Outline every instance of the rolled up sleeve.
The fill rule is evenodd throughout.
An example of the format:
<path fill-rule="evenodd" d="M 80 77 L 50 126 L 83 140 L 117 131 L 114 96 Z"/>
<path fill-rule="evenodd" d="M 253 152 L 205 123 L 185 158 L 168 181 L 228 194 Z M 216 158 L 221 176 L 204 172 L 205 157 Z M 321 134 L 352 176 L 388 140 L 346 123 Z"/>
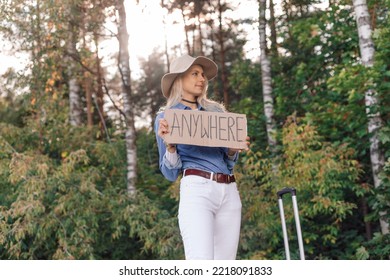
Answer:
<path fill-rule="evenodd" d="M 179 174 L 181 171 L 182 166 L 182 162 L 179 154 L 178 157 L 177 162 L 173 164 L 169 162 L 166 156 L 167 151 L 164 142 L 162 138 L 158 136 L 159 120 L 163 118 L 164 114 L 163 113 L 159 113 L 156 118 L 154 126 L 154 130 L 156 135 L 157 144 L 159 153 L 159 166 L 160 170 L 166 179 L 173 182 L 174 181 L 178 178 Z"/>

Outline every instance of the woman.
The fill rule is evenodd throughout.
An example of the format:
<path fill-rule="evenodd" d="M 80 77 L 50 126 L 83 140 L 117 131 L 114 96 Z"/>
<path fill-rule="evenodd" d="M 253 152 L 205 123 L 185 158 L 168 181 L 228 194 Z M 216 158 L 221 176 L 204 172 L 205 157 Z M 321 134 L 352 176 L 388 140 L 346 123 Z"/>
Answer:
<path fill-rule="evenodd" d="M 193 145 L 175 145 L 164 142 L 164 137 L 169 131 L 168 123 L 164 118 L 164 112 L 160 112 L 156 117 L 155 129 L 159 152 L 159 163 L 161 172 L 169 181 L 175 181 L 182 172 L 183 177 L 180 182 L 180 198 L 178 218 L 180 230 L 184 245 L 186 259 L 235 259 L 238 245 L 241 219 L 241 203 L 233 172 L 233 168 L 237 159 L 239 150 L 235 149 L 197 146 Z M 161 84 L 163 94 L 168 100 L 165 108 L 189 110 L 201 110 L 217 112 L 225 112 L 224 106 L 207 98 L 208 80 L 213 79 L 217 74 L 217 65 L 211 60 L 205 57 L 193 58 L 187 54 L 173 61 L 170 66 L 171 72 L 166 74 L 162 77 Z"/>

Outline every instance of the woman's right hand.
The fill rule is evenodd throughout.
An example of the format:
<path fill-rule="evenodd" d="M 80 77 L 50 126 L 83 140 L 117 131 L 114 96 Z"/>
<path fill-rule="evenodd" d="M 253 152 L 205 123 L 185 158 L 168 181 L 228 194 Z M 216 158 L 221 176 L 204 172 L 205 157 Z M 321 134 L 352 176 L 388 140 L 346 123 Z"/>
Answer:
<path fill-rule="evenodd" d="M 160 136 L 163 140 L 165 137 L 165 135 L 169 133 L 169 131 L 168 122 L 164 119 L 160 119 L 159 122 L 158 136 Z"/>
<path fill-rule="evenodd" d="M 160 119 L 159 122 L 158 136 L 160 136 L 163 140 L 167 150 L 171 153 L 174 153 L 176 150 L 176 146 L 172 144 L 167 143 L 165 140 L 165 134 L 166 136 L 169 132 L 169 128 L 168 123 L 165 119 Z"/>

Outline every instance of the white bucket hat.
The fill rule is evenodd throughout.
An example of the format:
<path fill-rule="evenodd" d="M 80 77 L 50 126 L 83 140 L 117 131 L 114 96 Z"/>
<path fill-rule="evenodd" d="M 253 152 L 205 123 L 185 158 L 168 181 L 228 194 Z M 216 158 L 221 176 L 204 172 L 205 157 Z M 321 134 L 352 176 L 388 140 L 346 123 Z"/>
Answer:
<path fill-rule="evenodd" d="M 164 75 L 161 80 L 161 87 L 163 95 L 167 98 L 169 97 L 171 87 L 174 81 L 178 75 L 185 72 L 193 65 L 198 65 L 202 66 L 204 73 L 208 80 L 212 79 L 217 75 L 218 69 L 217 64 L 208 58 L 203 56 L 199 56 L 195 58 L 188 55 L 184 55 L 172 61 L 170 65 L 170 72 Z"/>

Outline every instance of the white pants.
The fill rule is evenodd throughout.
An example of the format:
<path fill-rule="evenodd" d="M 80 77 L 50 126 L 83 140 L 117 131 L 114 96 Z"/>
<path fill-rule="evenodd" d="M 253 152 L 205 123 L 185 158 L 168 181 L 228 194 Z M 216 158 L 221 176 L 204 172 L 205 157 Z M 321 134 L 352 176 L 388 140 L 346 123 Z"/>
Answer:
<path fill-rule="evenodd" d="M 241 220 L 241 202 L 236 183 L 234 182 L 229 184 L 219 183 L 199 176 L 191 175 L 182 177 L 180 187 L 180 198 L 178 220 L 179 218 L 179 225 L 184 245 L 186 259 L 205 259 L 235 260 L 238 246 Z"/>

